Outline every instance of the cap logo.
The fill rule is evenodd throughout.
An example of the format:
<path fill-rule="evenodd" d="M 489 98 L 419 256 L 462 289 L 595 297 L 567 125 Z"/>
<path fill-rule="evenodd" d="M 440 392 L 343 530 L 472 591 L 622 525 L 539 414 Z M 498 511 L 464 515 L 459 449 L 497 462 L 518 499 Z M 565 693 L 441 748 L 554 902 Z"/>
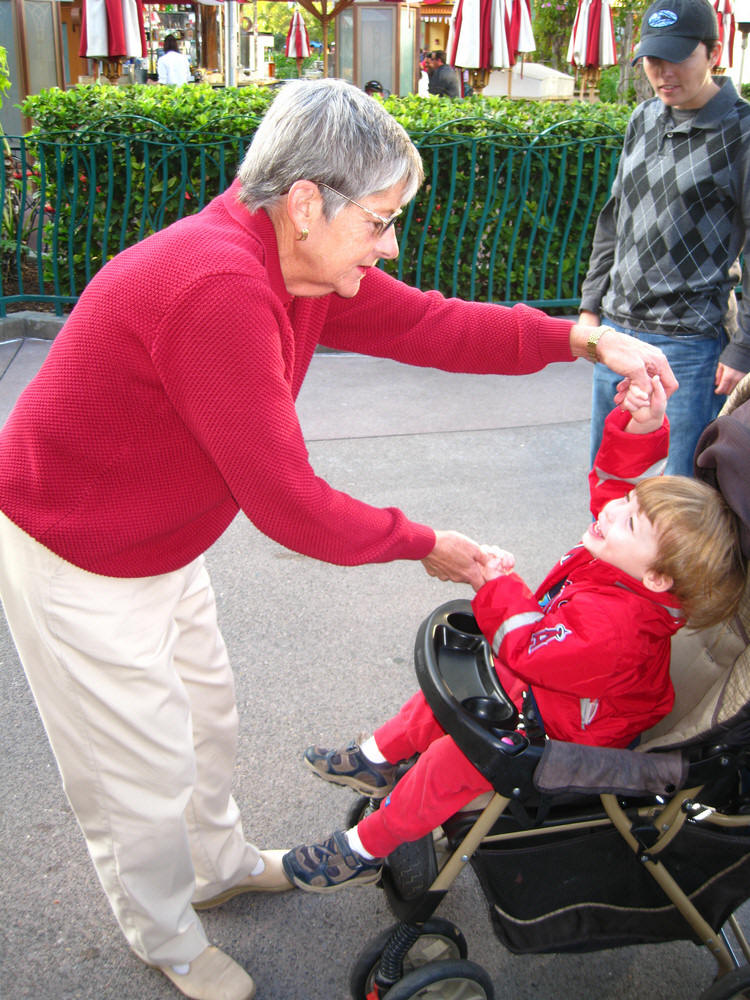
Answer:
<path fill-rule="evenodd" d="M 649 27 L 656 28 L 666 28 L 675 24 L 678 20 L 678 16 L 674 11 L 667 9 L 662 9 L 655 12 L 649 17 L 648 22 Z"/>

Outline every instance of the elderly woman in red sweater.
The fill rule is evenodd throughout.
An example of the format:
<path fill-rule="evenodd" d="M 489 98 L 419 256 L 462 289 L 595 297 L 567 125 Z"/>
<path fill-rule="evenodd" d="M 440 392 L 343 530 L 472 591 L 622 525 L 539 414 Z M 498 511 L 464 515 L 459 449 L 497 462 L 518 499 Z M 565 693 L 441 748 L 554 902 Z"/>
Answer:
<path fill-rule="evenodd" d="M 480 584 L 488 555 L 466 536 L 416 523 L 395 507 L 377 509 L 329 486 L 311 468 L 294 404 L 317 344 L 450 371 L 519 374 L 588 354 L 644 386 L 656 372 L 670 391 L 676 385 L 661 352 L 609 329 L 581 327 L 528 308 L 464 302 L 409 288 L 374 265 L 399 253 L 394 223 L 423 180 L 420 156 L 404 131 L 377 101 L 341 81 L 292 82 L 281 90 L 257 132 L 234 184 L 205 208 L 117 255 L 88 285 L 36 377 L 23 394 L 0 436 L 0 595 L 70 799 L 107 897 L 131 948 L 142 960 L 161 969 L 186 997 L 245 1000 L 255 993 L 251 977 L 230 957 L 210 944 L 196 912 L 246 891 L 288 889 L 278 851 L 262 851 L 247 841 L 231 789 L 237 722 L 233 680 L 202 555 L 241 510 L 264 534 L 296 552 L 344 566 L 409 558 L 439 578 Z"/>

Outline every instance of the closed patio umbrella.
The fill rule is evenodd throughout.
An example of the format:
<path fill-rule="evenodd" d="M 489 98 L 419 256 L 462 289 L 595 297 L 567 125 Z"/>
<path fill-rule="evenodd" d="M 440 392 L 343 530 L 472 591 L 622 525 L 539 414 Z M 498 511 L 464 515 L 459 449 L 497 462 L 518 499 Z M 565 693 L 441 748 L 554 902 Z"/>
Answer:
<path fill-rule="evenodd" d="M 596 86 L 602 68 L 617 64 L 612 15 L 608 0 L 579 0 L 567 54 L 567 61 L 573 65 L 580 80 L 580 95 L 583 96 L 584 86 L 588 84 L 590 90 Z"/>
<path fill-rule="evenodd" d="M 733 54 L 736 26 L 733 0 L 714 0 L 714 6 L 717 16 L 719 31 L 719 38 L 722 43 L 722 51 L 718 66 L 726 70 L 733 66 Z"/>
<path fill-rule="evenodd" d="M 290 23 L 286 40 L 285 55 L 296 58 L 298 76 L 301 76 L 302 60 L 310 55 L 310 47 L 309 38 L 306 26 L 300 12 L 295 10 Z"/>
<path fill-rule="evenodd" d="M 535 46 L 528 0 L 458 0 L 451 17 L 447 52 L 449 65 L 469 70 L 473 89 L 480 92 L 487 84 L 491 69 L 507 69 L 509 73 L 509 94 L 511 85 L 511 72 L 519 53 L 532 52 Z"/>
<path fill-rule="evenodd" d="M 79 56 L 106 61 L 106 76 L 113 79 L 119 76 L 122 59 L 144 57 L 147 53 L 142 0 L 82 0 L 82 26 Z"/>
<path fill-rule="evenodd" d="M 529 0 L 514 0 L 505 3 L 505 16 L 504 20 L 507 33 L 507 45 L 511 66 L 515 65 L 516 59 L 519 53 L 523 55 L 534 51 L 536 47 L 532 26 Z"/>

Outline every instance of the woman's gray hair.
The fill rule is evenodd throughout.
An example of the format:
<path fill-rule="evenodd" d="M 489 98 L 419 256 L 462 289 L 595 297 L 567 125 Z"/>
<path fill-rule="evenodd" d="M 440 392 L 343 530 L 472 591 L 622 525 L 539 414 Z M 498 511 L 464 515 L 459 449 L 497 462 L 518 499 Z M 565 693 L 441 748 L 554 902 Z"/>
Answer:
<path fill-rule="evenodd" d="M 240 200 L 252 211 L 271 207 L 285 195 L 296 181 L 305 180 L 328 185 L 350 198 L 357 200 L 400 183 L 404 184 L 404 203 L 413 197 L 423 180 L 423 167 L 419 153 L 406 132 L 376 99 L 342 80 L 323 79 L 314 81 L 298 80 L 283 85 L 261 122 L 238 172 L 241 183 Z M 330 219 L 346 202 L 324 187 L 321 192 L 325 217 Z"/>

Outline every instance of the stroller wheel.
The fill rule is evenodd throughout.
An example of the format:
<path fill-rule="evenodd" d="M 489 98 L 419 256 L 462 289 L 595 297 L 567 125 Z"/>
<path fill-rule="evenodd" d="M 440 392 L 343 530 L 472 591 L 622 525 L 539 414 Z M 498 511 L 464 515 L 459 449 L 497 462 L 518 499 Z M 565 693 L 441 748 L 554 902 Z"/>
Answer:
<path fill-rule="evenodd" d="M 432 917 L 423 924 L 420 936 L 407 953 L 403 961 L 402 974 L 408 974 L 429 964 L 450 964 L 456 960 L 465 959 L 468 952 L 466 941 L 461 931 L 451 921 L 438 917 Z M 365 947 L 358 957 L 352 968 L 350 976 L 350 989 L 353 1000 L 365 1000 L 372 992 L 375 976 L 378 970 L 381 956 L 397 924 L 393 925 L 371 940 Z"/>
<path fill-rule="evenodd" d="M 710 988 L 700 995 L 699 1000 L 743 1000 L 750 997 L 750 966 L 743 966 L 719 978 Z"/>
<path fill-rule="evenodd" d="M 429 834 L 417 841 L 404 843 L 389 855 L 387 862 L 387 877 L 391 888 L 401 900 L 413 900 L 424 894 L 432 884 L 437 874 L 437 859 L 432 835 Z M 346 829 L 356 826 L 364 817 L 379 808 L 380 801 L 363 796 L 358 798 L 349 809 L 346 816 Z"/>
<path fill-rule="evenodd" d="M 457 960 L 442 962 L 432 962 L 408 974 L 386 992 L 383 1000 L 453 1000 L 494 1000 L 494 990 L 491 980 L 483 968 L 475 963 L 465 960 Z"/>
<path fill-rule="evenodd" d="M 366 796 L 360 796 L 354 802 L 347 811 L 345 822 L 345 829 L 350 829 L 358 824 L 364 817 L 377 809 L 379 803 Z"/>

